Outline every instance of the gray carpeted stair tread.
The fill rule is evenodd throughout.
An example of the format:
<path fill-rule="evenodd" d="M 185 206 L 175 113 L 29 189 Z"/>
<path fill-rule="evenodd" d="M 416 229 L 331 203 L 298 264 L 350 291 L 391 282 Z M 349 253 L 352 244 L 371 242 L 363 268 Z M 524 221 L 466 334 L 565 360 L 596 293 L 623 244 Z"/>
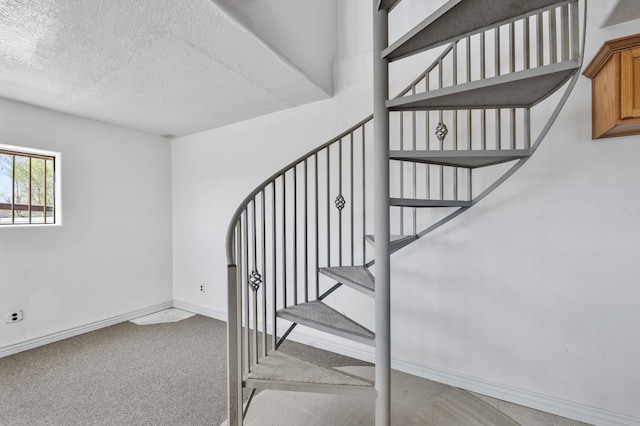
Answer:
<path fill-rule="evenodd" d="M 375 336 L 373 332 L 362 326 L 336 310 L 319 301 L 309 302 L 291 306 L 277 311 L 277 316 L 287 320 L 335 335 L 366 344 L 373 345 Z"/>
<path fill-rule="evenodd" d="M 463 35 L 478 32 L 483 29 L 490 27 L 550 6 L 566 3 L 566 1 L 558 0 L 450 0 L 436 11 L 383 51 L 383 56 L 392 61 L 450 42 Z"/>
<path fill-rule="evenodd" d="M 356 392 L 371 391 L 373 384 L 367 380 L 356 377 L 350 374 L 316 365 L 285 354 L 279 351 L 271 351 L 268 356 L 260 361 L 244 379 L 247 387 L 251 387 L 259 389 L 270 389 L 342 394 Z"/>
<path fill-rule="evenodd" d="M 391 198 L 389 203 L 393 206 L 408 207 L 471 207 L 473 201 L 455 200 L 428 200 L 418 199 L 396 198 Z"/>
<path fill-rule="evenodd" d="M 394 252 L 416 240 L 418 237 L 414 235 L 390 235 L 390 248 L 391 252 Z M 375 244 L 375 235 L 367 235 L 366 238 L 369 243 Z"/>
<path fill-rule="evenodd" d="M 389 109 L 395 111 L 436 110 L 442 109 L 449 110 L 480 108 L 529 108 L 544 99 L 560 87 L 580 69 L 580 63 L 570 60 L 539 67 L 460 84 L 389 100 L 386 104 Z"/>
<path fill-rule="evenodd" d="M 389 155 L 390 159 L 394 160 L 407 161 L 438 165 L 471 168 L 485 167 L 519 159 L 531 156 L 531 149 L 518 149 L 516 150 L 444 150 L 440 151 L 426 150 L 411 151 L 407 150 L 395 151 L 390 151 Z"/>
<path fill-rule="evenodd" d="M 320 268 L 320 273 L 350 287 L 370 296 L 374 296 L 375 286 L 375 279 L 366 266 L 343 266 L 339 267 L 330 267 Z"/>

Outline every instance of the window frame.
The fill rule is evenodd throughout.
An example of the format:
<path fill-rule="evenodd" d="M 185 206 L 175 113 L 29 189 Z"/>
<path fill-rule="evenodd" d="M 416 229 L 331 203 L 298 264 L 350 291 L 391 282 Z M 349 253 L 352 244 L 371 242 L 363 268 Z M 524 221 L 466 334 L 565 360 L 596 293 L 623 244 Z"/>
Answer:
<path fill-rule="evenodd" d="M 45 196 L 44 205 L 41 206 L 32 204 L 32 188 L 31 167 L 30 165 L 29 194 L 29 199 L 27 204 L 15 204 L 15 176 L 11 179 L 12 191 L 11 213 L 10 222 L 6 223 L 0 223 L 0 229 L 5 228 L 51 226 L 62 226 L 61 203 L 61 181 L 60 174 L 61 154 L 57 152 L 11 145 L 0 144 L 0 154 L 13 156 L 15 165 L 15 157 L 28 157 L 31 164 L 31 159 L 38 159 L 44 160 L 44 164 L 45 170 L 44 174 L 45 184 L 43 189 Z M 46 182 L 46 165 L 48 160 L 52 161 L 53 165 L 53 199 L 51 204 L 48 204 Z M 29 213 L 28 222 L 16 222 L 15 205 L 26 206 Z M 42 211 L 42 222 L 33 222 L 32 211 Z M 53 206 L 53 222 L 47 222 L 47 211 L 49 206 Z M 32 209 L 35 205 L 39 209 Z"/>

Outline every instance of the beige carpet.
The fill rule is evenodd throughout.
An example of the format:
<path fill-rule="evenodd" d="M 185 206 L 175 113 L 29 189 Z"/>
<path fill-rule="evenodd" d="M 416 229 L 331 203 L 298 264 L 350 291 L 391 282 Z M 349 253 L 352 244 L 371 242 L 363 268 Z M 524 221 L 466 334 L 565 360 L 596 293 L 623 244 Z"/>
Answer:
<path fill-rule="evenodd" d="M 392 424 L 405 426 L 414 425 L 425 426 L 429 425 L 450 426 L 499 425 L 511 426 L 519 424 L 493 407 L 468 393 L 453 387 L 394 371 L 392 375 Z M 328 426 L 374 425 L 374 399 L 369 397 L 343 396 L 267 390 L 258 394 L 252 402 L 245 419 L 246 426 Z M 340 367 L 339 369 L 373 381 L 374 371 L 373 367 Z"/>

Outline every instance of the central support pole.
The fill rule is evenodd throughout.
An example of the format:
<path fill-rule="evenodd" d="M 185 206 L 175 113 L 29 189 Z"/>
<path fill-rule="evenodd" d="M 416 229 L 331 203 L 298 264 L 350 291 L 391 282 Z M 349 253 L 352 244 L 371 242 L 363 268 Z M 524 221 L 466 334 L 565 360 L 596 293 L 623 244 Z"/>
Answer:
<path fill-rule="evenodd" d="M 241 244 L 240 244 L 242 233 L 241 223 L 238 221 L 235 238 L 235 264 L 228 265 L 228 273 L 227 304 L 228 308 L 227 331 L 227 361 L 228 383 L 228 426 L 242 426 L 243 422 L 243 396 L 242 373 L 242 346 L 241 342 L 242 330 L 242 322 L 240 318 L 240 313 L 242 309 L 241 297 L 242 291 L 238 284 L 242 281 L 242 259 Z"/>
<path fill-rule="evenodd" d="M 375 387 L 376 391 L 375 426 L 389 426 L 391 422 L 391 391 L 390 310 L 390 256 L 389 245 L 390 241 L 389 182 L 389 115 L 386 106 L 389 91 L 388 76 L 388 60 L 381 58 L 381 52 L 388 46 L 388 12 L 384 9 L 378 10 L 378 0 L 373 0 L 373 44 L 374 154 L 374 210 L 375 232 L 375 277 L 376 282 L 375 297 Z"/>

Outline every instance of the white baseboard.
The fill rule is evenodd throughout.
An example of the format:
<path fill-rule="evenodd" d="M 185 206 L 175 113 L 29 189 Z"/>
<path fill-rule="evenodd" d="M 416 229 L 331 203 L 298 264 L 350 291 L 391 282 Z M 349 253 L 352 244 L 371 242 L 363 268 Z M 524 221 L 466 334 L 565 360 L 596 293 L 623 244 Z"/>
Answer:
<path fill-rule="evenodd" d="M 0 358 L 15 354 L 24 351 L 89 332 L 154 313 L 166 309 L 173 307 L 219 320 L 226 321 L 226 313 L 219 312 L 206 309 L 186 302 L 176 301 L 168 301 L 163 303 L 113 317 L 58 332 L 25 341 L 2 347 L 0 347 Z"/>
<path fill-rule="evenodd" d="M 302 328 L 296 328 L 287 339 L 297 342 L 360 360 L 373 363 L 375 358 L 375 351 L 373 347 L 351 341 L 343 338 L 336 337 L 326 338 L 328 337 L 312 330 Z M 279 332 L 281 336 L 286 330 L 286 328 L 281 329 L 279 328 Z"/>
<path fill-rule="evenodd" d="M 163 303 L 113 317 L 58 332 L 10 345 L 0 348 L 0 358 L 55 342 L 89 332 L 147 315 L 172 307 L 174 302 L 168 301 Z"/>
<path fill-rule="evenodd" d="M 227 315 L 225 312 L 221 312 L 205 308 L 204 307 L 187 302 L 178 300 L 173 300 L 173 307 L 204 316 L 223 321 L 227 322 Z"/>
<path fill-rule="evenodd" d="M 614 412 L 600 408 L 530 391 L 523 389 L 492 382 L 479 378 L 457 373 L 399 358 L 392 357 L 392 368 L 414 375 L 502 400 L 549 413 L 599 426 L 640 425 L 640 418 Z"/>

